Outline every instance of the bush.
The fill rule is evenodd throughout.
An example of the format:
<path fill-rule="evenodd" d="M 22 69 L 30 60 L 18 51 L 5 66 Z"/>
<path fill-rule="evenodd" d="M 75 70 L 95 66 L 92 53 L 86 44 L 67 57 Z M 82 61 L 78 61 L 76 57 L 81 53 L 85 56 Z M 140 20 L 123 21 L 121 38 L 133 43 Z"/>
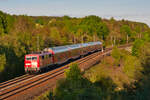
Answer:
<path fill-rule="evenodd" d="M 139 56 L 139 52 L 141 46 L 142 47 L 143 44 L 144 46 L 144 41 L 143 40 L 139 40 L 139 39 L 135 41 L 132 48 L 132 55 L 135 56 Z"/>
<path fill-rule="evenodd" d="M 124 64 L 123 71 L 126 75 L 132 79 L 136 79 L 140 74 L 140 72 L 142 69 L 140 62 L 136 57 L 129 55 L 127 55 L 124 61 Z"/>
<path fill-rule="evenodd" d="M 82 76 L 80 70 L 81 69 L 79 69 L 77 64 L 73 64 L 68 68 L 70 69 L 67 69 L 65 73 L 66 79 L 71 80 L 80 80 Z"/>
<path fill-rule="evenodd" d="M 120 51 L 117 47 L 114 47 L 112 51 L 111 55 L 115 60 L 114 64 L 118 66 L 120 65 L 120 62 L 123 56 L 122 55 Z"/>
<path fill-rule="evenodd" d="M 139 58 L 143 67 L 144 67 L 145 72 L 148 72 L 149 74 L 150 70 L 150 43 L 146 42 L 145 42 L 143 46 L 141 46 L 139 50 L 139 55 L 138 53 L 139 57 Z"/>

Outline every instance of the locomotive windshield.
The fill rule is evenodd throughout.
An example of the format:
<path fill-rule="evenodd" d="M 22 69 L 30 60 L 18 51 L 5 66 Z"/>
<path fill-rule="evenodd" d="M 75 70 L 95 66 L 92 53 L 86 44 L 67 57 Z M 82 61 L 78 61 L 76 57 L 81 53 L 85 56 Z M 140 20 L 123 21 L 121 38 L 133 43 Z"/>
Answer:
<path fill-rule="evenodd" d="M 26 60 L 29 61 L 31 60 L 31 56 L 26 56 Z"/>
<path fill-rule="evenodd" d="M 37 60 L 37 57 L 33 56 L 27 56 L 26 59 L 27 61 L 36 60 Z"/>
<path fill-rule="evenodd" d="M 37 60 L 37 57 L 32 57 L 32 60 Z"/>

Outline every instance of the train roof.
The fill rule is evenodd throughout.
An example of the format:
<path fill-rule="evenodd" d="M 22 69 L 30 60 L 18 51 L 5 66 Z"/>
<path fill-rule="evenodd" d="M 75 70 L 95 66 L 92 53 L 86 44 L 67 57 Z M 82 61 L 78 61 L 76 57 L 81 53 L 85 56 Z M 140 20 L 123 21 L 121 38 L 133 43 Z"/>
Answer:
<path fill-rule="evenodd" d="M 59 46 L 57 47 L 53 47 L 48 49 L 52 49 L 54 53 L 61 52 L 69 51 L 67 50 L 69 49 L 68 46 Z"/>
<path fill-rule="evenodd" d="M 51 52 L 43 51 L 41 52 L 34 52 L 30 54 L 24 55 L 27 56 L 40 56 L 52 54 Z"/>
<path fill-rule="evenodd" d="M 82 43 L 70 45 L 62 46 L 53 47 L 49 48 L 45 48 L 44 51 L 38 52 L 34 52 L 30 54 L 25 55 L 28 56 L 39 56 L 37 55 L 41 56 L 50 54 L 63 52 L 67 51 L 71 49 L 77 49 L 77 48 L 89 46 L 94 45 L 100 44 L 101 46 L 102 42 L 97 41 L 99 42 L 94 42 Z M 51 51 L 53 52 L 50 52 Z"/>
<path fill-rule="evenodd" d="M 72 44 L 74 45 L 70 45 L 66 46 L 70 49 L 74 49 L 79 48 L 82 46 L 79 44 Z"/>
<path fill-rule="evenodd" d="M 63 46 L 59 46 L 50 48 L 45 48 L 44 51 L 51 50 L 55 53 L 63 52 L 67 51 L 71 49 L 77 49 L 77 48 L 89 46 L 98 44 L 102 44 L 102 42 L 97 41 L 99 42 L 94 42 L 82 43 L 70 45 Z"/>

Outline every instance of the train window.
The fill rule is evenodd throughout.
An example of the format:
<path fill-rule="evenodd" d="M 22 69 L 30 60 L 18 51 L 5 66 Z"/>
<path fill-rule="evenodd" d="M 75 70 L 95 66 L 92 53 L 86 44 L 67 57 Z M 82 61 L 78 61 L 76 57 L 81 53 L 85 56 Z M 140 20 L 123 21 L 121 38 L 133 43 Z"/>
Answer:
<path fill-rule="evenodd" d="M 51 54 L 49 54 L 49 59 L 51 56 Z"/>
<path fill-rule="evenodd" d="M 26 58 L 27 61 L 31 60 L 31 58 L 32 57 L 28 56 Z"/>
<path fill-rule="evenodd" d="M 37 60 L 37 57 L 32 57 L 32 60 Z"/>
<path fill-rule="evenodd" d="M 42 56 L 42 59 L 44 59 L 44 56 Z"/>

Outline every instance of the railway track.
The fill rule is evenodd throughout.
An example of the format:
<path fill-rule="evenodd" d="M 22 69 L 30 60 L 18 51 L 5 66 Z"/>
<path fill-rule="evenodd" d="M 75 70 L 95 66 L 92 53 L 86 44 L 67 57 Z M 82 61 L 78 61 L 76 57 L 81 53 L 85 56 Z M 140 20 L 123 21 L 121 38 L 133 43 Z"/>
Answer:
<path fill-rule="evenodd" d="M 67 69 L 70 64 L 68 64 L 66 65 L 56 69 L 49 72 L 34 76 L 32 75 L 25 75 L 11 80 L 3 83 L 0 83 L 0 100 L 7 99 L 14 97 L 18 94 L 25 91 L 29 89 L 31 89 L 39 85 L 44 83 L 44 82 L 48 81 L 53 82 L 49 80 L 52 80 L 54 78 L 59 77 L 64 75 L 64 69 Z M 75 61 L 74 62 L 74 63 L 78 63 L 81 69 L 85 68 L 84 67 L 88 65 L 88 61 L 93 61 L 97 59 L 99 57 L 103 57 L 105 55 L 109 54 L 111 52 L 112 48 L 110 48 L 106 49 L 103 53 L 101 52 L 96 52 L 83 58 L 79 59 Z M 120 48 L 123 48 L 127 46 L 125 46 L 120 46 Z M 51 87 L 55 86 L 53 85 L 55 84 L 51 85 Z M 34 93 L 33 96 L 35 95 Z M 83 66 L 84 64 L 85 66 Z M 30 97 L 31 99 L 31 96 Z"/>
<path fill-rule="evenodd" d="M 34 76 L 35 75 L 30 75 L 27 74 L 23 75 L 19 77 L 17 77 L 11 80 L 5 81 L 7 82 L 0 83 L 0 91 L 1 89 L 6 87 L 17 83 L 21 81 L 25 80 Z"/>

